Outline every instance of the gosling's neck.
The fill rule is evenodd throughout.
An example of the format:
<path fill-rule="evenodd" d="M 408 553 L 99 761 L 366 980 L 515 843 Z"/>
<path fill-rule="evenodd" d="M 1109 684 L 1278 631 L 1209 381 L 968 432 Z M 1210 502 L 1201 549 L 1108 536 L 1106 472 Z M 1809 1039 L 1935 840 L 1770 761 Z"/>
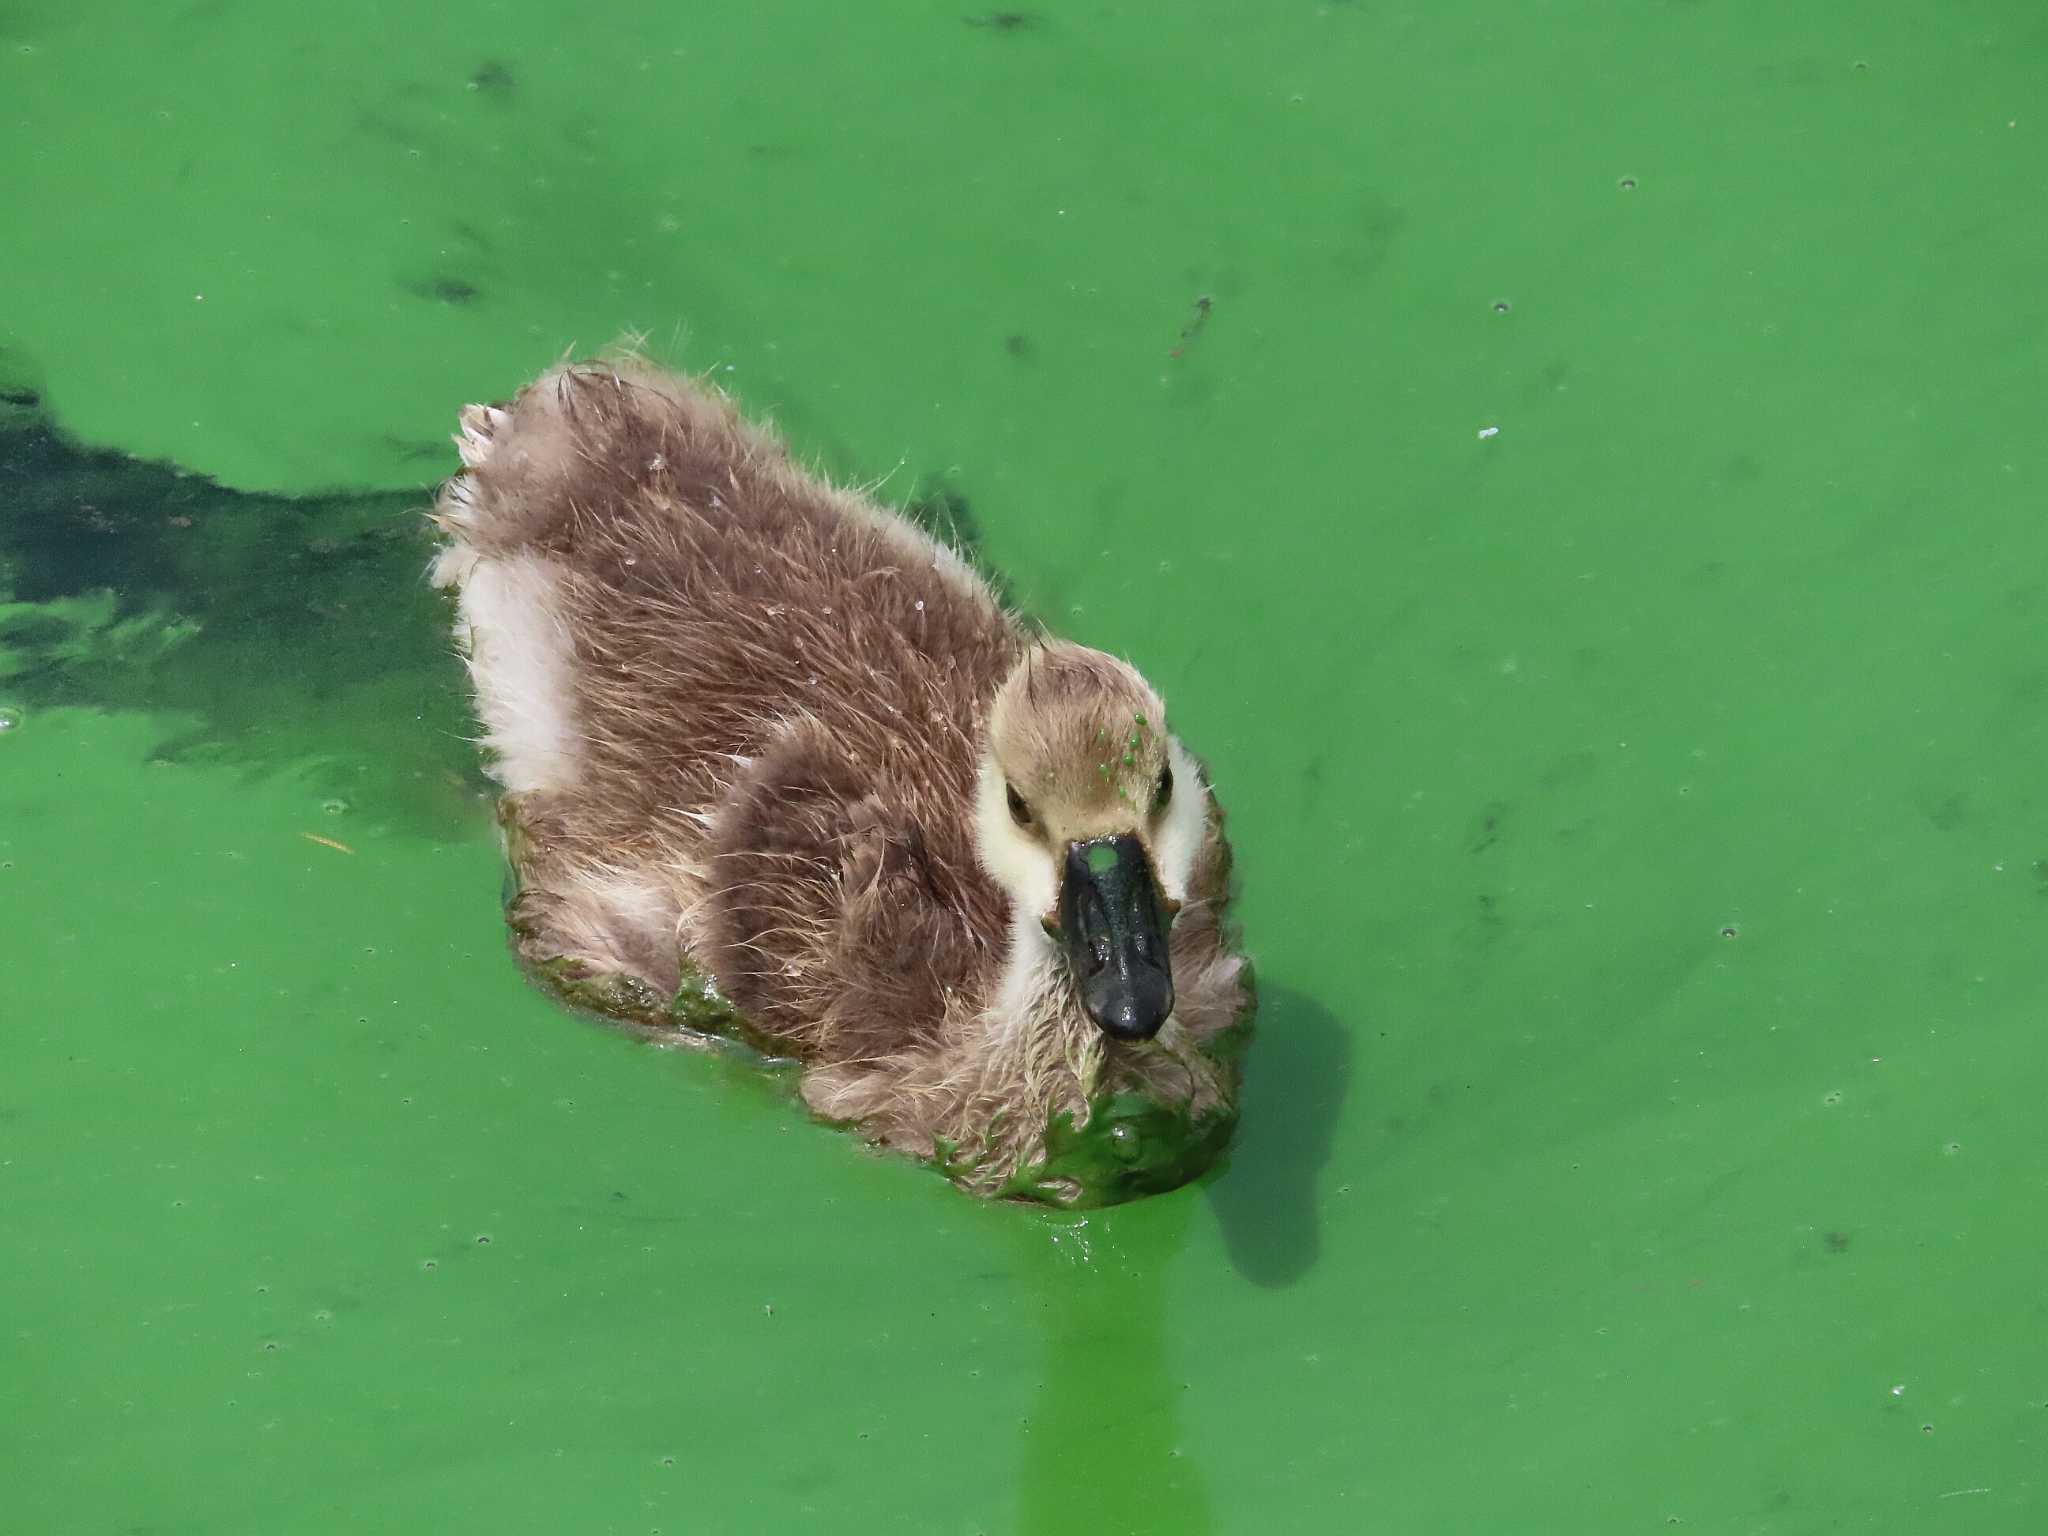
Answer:
<path fill-rule="evenodd" d="M 1099 1082 L 1108 1042 L 1086 1013 L 1061 954 L 1039 920 L 1021 902 L 1013 907 L 1009 929 L 1008 952 L 997 992 L 985 1017 L 995 1055 L 1007 1061 L 1009 1074 L 1024 1080 L 1056 1106 L 1074 1108 L 1084 1104 Z"/>

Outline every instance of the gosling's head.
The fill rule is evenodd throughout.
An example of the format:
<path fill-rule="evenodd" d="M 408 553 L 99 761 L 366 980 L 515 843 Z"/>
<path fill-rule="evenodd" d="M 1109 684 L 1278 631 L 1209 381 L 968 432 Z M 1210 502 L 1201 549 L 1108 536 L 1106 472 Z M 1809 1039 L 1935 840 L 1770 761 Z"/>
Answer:
<path fill-rule="evenodd" d="M 1091 1019 L 1111 1037 L 1149 1040 L 1171 1015 L 1175 996 L 1167 936 L 1193 871 L 1209 812 L 1209 798 L 1195 762 L 1165 727 L 1163 701 L 1133 667 L 1104 653 L 1064 642 L 1047 642 L 1029 651 L 996 695 L 983 745 L 977 812 L 981 857 L 1025 917 L 1039 922 L 1063 952 Z"/>

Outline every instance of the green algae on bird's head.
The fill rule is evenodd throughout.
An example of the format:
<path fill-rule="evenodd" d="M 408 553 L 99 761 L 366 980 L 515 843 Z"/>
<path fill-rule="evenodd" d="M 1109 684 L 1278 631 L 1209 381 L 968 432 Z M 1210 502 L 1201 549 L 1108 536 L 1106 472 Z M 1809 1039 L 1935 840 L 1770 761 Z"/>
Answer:
<path fill-rule="evenodd" d="M 1238 1116 L 1234 1105 L 1194 1117 L 1184 1107 L 1167 1105 L 1140 1093 L 1105 1094 L 1090 1102 L 1086 1124 L 1076 1127 L 1074 1114 L 1062 1110 L 1048 1122 L 1042 1157 L 1019 1169 L 994 1192 L 1001 1197 L 1079 1208 L 1106 1206 L 1177 1188 L 1199 1176 L 1217 1160 L 1230 1139 Z"/>
<path fill-rule="evenodd" d="M 994 1192 L 1001 1197 L 1078 1208 L 1106 1206 L 1172 1190 L 1201 1176 L 1223 1156 L 1236 1127 L 1243 1061 L 1255 1033 L 1258 987 L 1250 958 L 1244 956 L 1240 973 L 1244 1002 L 1233 1022 L 1198 1046 L 1199 1055 L 1222 1069 L 1225 1102 L 1194 1115 L 1186 1105 L 1168 1105 L 1144 1094 L 1125 1091 L 1098 1094 L 1089 1101 L 1087 1123 L 1078 1127 L 1070 1110 L 1050 1116 L 1041 1157 L 1018 1170 Z M 957 1181 L 967 1169 L 940 1158 L 937 1165 Z"/>
<path fill-rule="evenodd" d="M 978 1155 L 965 1152 L 960 1143 L 936 1137 L 928 1163 L 961 1188 L 987 1197 L 1075 1209 L 1106 1207 L 1174 1189 L 1198 1177 L 1216 1162 L 1231 1139 L 1238 1114 L 1233 1104 L 1197 1116 L 1139 1093 L 1102 1093 L 1090 1101 L 1086 1123 L 1077 1127 L 1072 1111 L 1061 1111 L 1049 1117 L 1040 1155 L 995 1183 L 988 1179 L 983 1164 L 999 1142 L 1003 1113 L 999 1113 L 985 1137 L 986 1151 Z"/>

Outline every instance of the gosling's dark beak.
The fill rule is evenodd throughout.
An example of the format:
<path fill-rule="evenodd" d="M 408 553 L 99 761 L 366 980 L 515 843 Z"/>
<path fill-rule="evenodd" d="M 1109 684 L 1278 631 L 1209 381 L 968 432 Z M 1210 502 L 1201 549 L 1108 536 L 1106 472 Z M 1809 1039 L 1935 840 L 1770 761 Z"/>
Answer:
<path fill-rule="evenodd" d="M 1174 994 L 1168 947 L 1166 907 L 1143 848 L 1135 836 L 1124 834 L 1069 845 L 1058 902 L 1059 932 L 1091 1018 L 1110 1036 L 1123 1040 L 1151 1039 L 1173 1010 Z"/>

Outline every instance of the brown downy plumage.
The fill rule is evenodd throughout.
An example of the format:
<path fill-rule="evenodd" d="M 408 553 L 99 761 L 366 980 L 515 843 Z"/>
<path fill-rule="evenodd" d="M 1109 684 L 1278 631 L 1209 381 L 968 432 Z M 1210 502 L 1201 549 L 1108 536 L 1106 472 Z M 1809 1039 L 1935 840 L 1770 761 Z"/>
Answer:
<path fill-rule="evenodd" d="M 1091 1204 L 1184 1182 L 1219 1152 L 1234 1117 L 1250 979 L 1222 929 L 1229 861 L 1219 812 L 1195 762 L 1165 728 L 1163 703 L 1135 670 L 1105 653 L 1029 635 L 957 554 L 870 500 L 808 474 L 715 390 L 631 359 L 556 368 L 503 408 L 470 407 L 461 418 L 464 471 L 443 488 L 432 520 L 447 539 L 433 574 L 460 597 L 457 635 L 469 663 L 519 879 L 511 916 L 521 956 L 551 979 L 628 1016 L 700 1021 L 729 1002 L 732 1028 L 755 1046 L 802 1062 L 802 1094 L 814 1112 L 939 1165 L 973 1191 Z"/>

